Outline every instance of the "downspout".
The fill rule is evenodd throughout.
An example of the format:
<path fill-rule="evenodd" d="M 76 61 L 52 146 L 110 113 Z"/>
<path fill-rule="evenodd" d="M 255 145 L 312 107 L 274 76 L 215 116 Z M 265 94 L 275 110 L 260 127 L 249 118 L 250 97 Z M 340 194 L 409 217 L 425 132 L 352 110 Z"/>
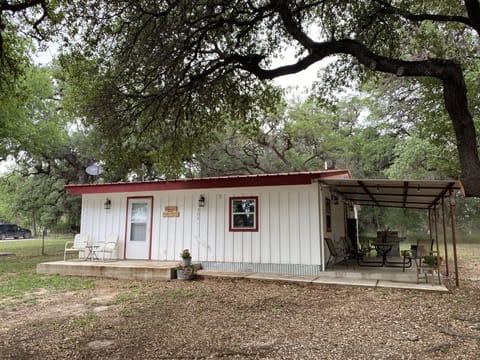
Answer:
<path fill-rule="evenodd" d="M 446 270 L 446 275 L 448 278 L 449 274 L 448 253 L 448 248 L 446 232 L 446 227 L 445 208 L 445 199 L 446 198 L 442 197 L 442 221 L 443 229 L 444 249 L 445 260 Z"/>
<path fill-rule="evenodd" d="M 323 199 L 324 195 L 324 188 L 319 182 L 318 186 L 319 188 L 318 195 L 320 223 L 320 237 L 321 267 L 321 271 L 324 272 L 325 270 L 325 248 L 324 243 L 325 231 L 324 217 L 325 219 L 324 212 L 324 203 Z"/>
<path fill-rule="evenodd" d="M 455 195 L 451 189 L 450 191 L 450 211 L 452 231 L 452 243 L 453 247 L 454 265 L 455 277 L 456 287 L 460 287 L 459 286 L 458 265 L 457 260 L 456 241 L 455 222 L 455 217 L 454 215 L 456 203 Z"/>

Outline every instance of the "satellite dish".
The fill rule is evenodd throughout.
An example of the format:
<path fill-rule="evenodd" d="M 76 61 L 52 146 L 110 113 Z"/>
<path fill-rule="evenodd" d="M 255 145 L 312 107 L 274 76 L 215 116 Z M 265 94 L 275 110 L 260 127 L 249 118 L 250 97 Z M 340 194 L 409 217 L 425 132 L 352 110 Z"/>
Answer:
<path fill-rule="evenodd" d="M 93 176 L 97 176 L 103 173 L 104 170 L 103 169 L 98 163 L 93 163 L 95 164 L 90 165 L 85 169 L 86 173 Z"/>

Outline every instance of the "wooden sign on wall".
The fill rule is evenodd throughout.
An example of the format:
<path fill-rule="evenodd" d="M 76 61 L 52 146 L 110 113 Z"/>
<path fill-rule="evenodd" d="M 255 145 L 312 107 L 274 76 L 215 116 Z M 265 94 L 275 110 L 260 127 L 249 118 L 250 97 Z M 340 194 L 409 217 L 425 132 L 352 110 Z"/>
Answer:
<path fill-rule="evenodd" d="M 180 215 L 179 211 L 177 206 L 167 206 L 166 205 L 165 210 L 162 214 L 163 217 L 179 217 Z"/>

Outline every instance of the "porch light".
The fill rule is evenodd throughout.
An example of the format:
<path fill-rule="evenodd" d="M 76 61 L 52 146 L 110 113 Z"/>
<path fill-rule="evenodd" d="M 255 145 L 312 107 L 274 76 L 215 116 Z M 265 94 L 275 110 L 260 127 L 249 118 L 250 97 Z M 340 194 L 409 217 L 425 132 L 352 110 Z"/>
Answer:
<path fill-rule="evenodd" d="M 200 195 L 200 197 L 198 201 L 198 207 L 205 207 L 205 197 L 202 195 Z"/>
<path fill-rule="evenodd" d="M 107 198 L 104 204 L 104 209 L 108 210 L 111 209 L 111 200 Z"/>

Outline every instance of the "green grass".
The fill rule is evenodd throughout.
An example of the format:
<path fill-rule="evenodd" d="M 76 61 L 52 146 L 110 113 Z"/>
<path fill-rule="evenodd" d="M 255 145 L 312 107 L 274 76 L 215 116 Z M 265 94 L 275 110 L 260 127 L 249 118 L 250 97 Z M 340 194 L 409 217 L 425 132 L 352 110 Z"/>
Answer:
<path fill-rule="evenodd" d="M 79 326 L 84 327 L 93 323 L 98 319 L 98 316 L 96 314 L 92 313 L 88 313 L 84 315 L 83 315 L 75 320 L 74 324 L 77 326 Z"/>
<path fill-rule="evenodd" d="M 0 240 L 0 253 L 13 253 L 20 257 L 42 256 L 42 238 L 37 239 L 22 240 L 10 241 L 4 241 Z M 46 238 L 43 244 L 44 246 L 44 254 L 51 255 L 59 255 L 63 254 L 64 246 L 66 241 L 72 241 L 74 237 L 68 236 L 52 238 Z"/>
<path fill-rule="evenodd" d="M 65 242 L 72 239 L 69 237 L 64 238 L 46 239 L 44 245 L 44 253 L 48 255 L 41 256 L 42 250 L 42 240 L 40 239 L 9 241 L 0 241 L 0 252 L 14 253 L 16 256 L 0 256 L 0 308 L 19 303 L 35 303 L 42 292 L 59 292 L 74 291 L 87 288 L 93 288 L 96 282 L 92 279 L 72 277 L 66 277 L 58 275 L 45 275 L 36 273 L 37 264 L 44 262 L 59 260 L 63 259 L 63 251 Z"/>

